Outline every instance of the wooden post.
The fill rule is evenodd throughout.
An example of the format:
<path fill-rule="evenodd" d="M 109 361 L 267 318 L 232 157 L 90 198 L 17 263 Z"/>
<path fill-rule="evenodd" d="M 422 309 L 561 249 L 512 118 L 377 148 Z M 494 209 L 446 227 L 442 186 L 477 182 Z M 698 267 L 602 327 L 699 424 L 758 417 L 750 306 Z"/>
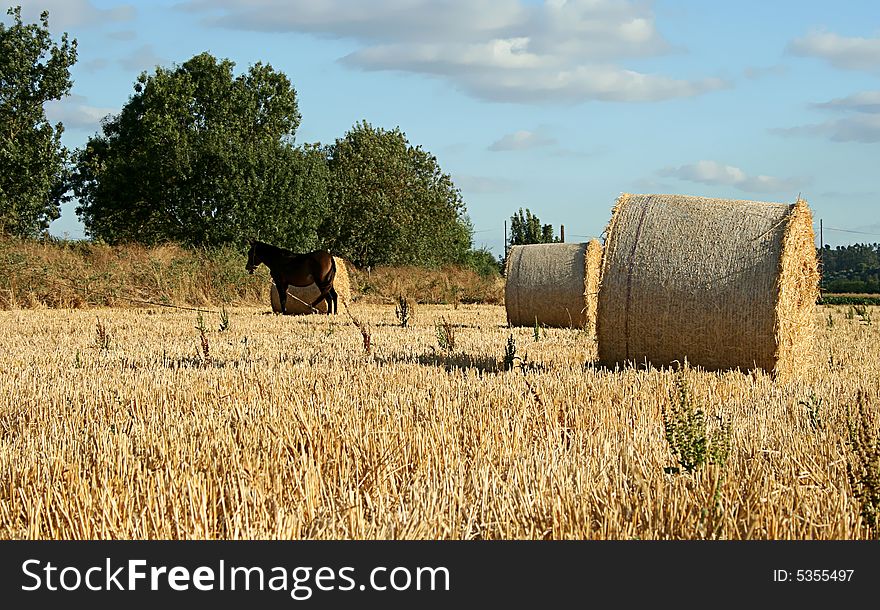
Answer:
<path fill-rule="evenodd" d="M 506 262 L 508 252 L 508 248 L 507 227 L 507 222 L 505 219 L 504 224 L 504 258 Z"/>
<path fill-rule="evenodd" d="M 560 242 L 563 243 L 565 242 L 565 236 L 564 229 L 564 225 L 561 224 L 560 227 Z"/>

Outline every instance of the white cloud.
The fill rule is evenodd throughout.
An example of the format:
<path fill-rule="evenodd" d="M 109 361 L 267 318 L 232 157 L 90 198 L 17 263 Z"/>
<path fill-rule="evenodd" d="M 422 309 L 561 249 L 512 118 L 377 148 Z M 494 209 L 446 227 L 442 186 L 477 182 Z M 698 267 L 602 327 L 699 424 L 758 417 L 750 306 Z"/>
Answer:
<path fill-rule="evenodd" d="M 517 188 L 518 184 L 514 181 L 508 179 L 492 177 L 457 174 L 453 176 L 454 184 L 463 192 L 474 194 L 499 193 L 505 193 L 513 191 Z"/>
<path fill-rule="evenodd" d="M 107 37 L 113 40 L 128 41 L 133 40 L 137 37 L 137 33 L 133 30 L 119 30 L 121 31 L 108 32 Z"/>
<path fill-rule="evenodd" d="M 832 198 L 843 199 L 868 199 L 875 200 L 880 197 L 880 193 L 872 191 L 827 191 L 820 193 L 820 197 L 828 199 Z"/>
<path fill-rule="evenodd" d="M 675 191 L 676 189 L 667 182 L 663 181 L 659 181 L 652 178 L 639 178 L 632 181 L 632 189 L 625 185 L 624 186 L 623 192 L 654 193 L 670 193 Z"/>
<path fill-rule="evenodd" d="M 76 66 L 88 72 L 93 73 L 104 69 L 110 66 L 111 63 L 109 59 L 103 58 L 97 58 L 92 60 L 84 62 L 78 63 Z"/>
<path fill-rule="evenodd" d="M 165 59 L 155 54 L 152 45 L 148 44 L 135 49 L 130 55 L 119 60 L 119 64 L 123 66 L 125 69 L 139 72 L 145 70 L 150 72 L 158 65 L 162 65 L 168 62 Z"/>
<path fill-rule="evenodd" d="M 122 5 L 108 9 L 97 8 L 90 0 L 19 0 L 13 3 L 22 6 L 22 20 L 34 22 L 43 10 L 48 10 L 50 27 L 54 33 L 55 28 L 67 28 L 81 26 L 85 27 L 115 22 L 130 21 L 135 17 L 135 8 L 130 5 Z"/>
<path fill-rule="evenodd" d="M 505 135 L 490 145 L 487 150 L 494 151 L 517 151 L 543 147 L 552 146 L 556 144 L 556 140 L 545 134 L 540 130 L 534 131 L 521 130 Z"/>
<path fill-rule="evenodd" d="M 765 78 L 776 78 L 784 76 L 788 72 L 788 68 L 786 66 L 777 64 L 772 66 L 760 67 L 753 66 L 751 67 L 746 67 L 743 71 L 743 76 L 750 80 L 757 80 Z"/>
<path fill-rule="evenodd" d="M 785 137 L 800 136 L 825 137 L 836 142 L 845 142 L 874 143 L 880 142 L 880 114 L 859 114 L 853 116 L 824 122 L 793 127 L 770 129 L 771 133 Z"/>
<path fill-rule="evenodd" d="M 614 65 L 590 64 L 576 66 L 548 65 L 549 61 L 531 68 L 509 69 L 502 58 L 482 56 L 480 61 L 474 61 L 463 48 L 427 49 L 422 45 L 397 45 L 370 48 L 350 54 L 342 60 L 345 64 L 367 70 L 393 70 L 441 75 L 450 79 L 457 87 L 478 98 L 491 101 L 529 103 L 553 102 L 574 103 L 590 100 L 625 102 L 648 102 L 693 96 L 727 87 L 727 83 L 721 79 L 681 80 L 627 70 Z"/>
<path fill-rule="evenodd" d="M 867 113 L 880 113 L 880 91 L 867 91 L 858 93 L 842 98 L 837 98 L 827 102 L 814 104 L 815 107 L 825 109 L 843 111 L 851 111 Z"/>
<path fill-rule="evenodd" d="M 880 72 L 880 38 L 845 37 L 831 32 L 815 31 L 790 42 L 787 47 L 788 52 L 795 55 L 824 59 L 836 68 L 873 72 Z"/>
<path fill-rule="evenodd" d="M 817 108 L 839 112 L 847 114 L 842 118 L 828 120 L 823 122 L 792 127 L 771 129 L 770 132 L 784 137 L 824 137 L 836 142 L 880 143 L 880 91 L 866 91 L 812 105 Z"/>
<path fill-rule="evenodd" d="M 749 175 L 738 167 L 723 164 L 709 160 L 701 160 L 696 163 L 677 167 L 668 167 L 657 171 L 658 175 L 665 177 L 672 177 L 681 180 L 716 186 L 724 186 L 733 187 L 745 192 L 772 193 L 795 190 L 803 184 L 802 180 L 789 178 L 784 179 L 766 175 Z"/>
<path fill-rule="evenodd" d="M 77 128 L 91 130 L 97 130 L 102 119 L 109 114 L 116 113 L 118 109 L 96 107 L 88 104 L 85 97 L 73 94 L 66 97 L 61 100 L 55 100 L 46 103 L 45 108 L 47 118 L 51 123 L 62 122 L 66 129 Z"/>
<path fill-rule="evenodd" d="M 206 14 L 205 21 L 217 27 L 263 31 L 303 33 L 355 40 L 362 46 L 340 60 L 346 65 L 362 70 L 403 72 L 439 76 L 470 95 L 484 100 L 528 103 L 539 102 L 574 103 L 590 100 L 645 102 L 694 96 L 729 85 L 720 79 L 685 80 L 628 70 L 619 64 L 626 59 L 653 57 L 677 50 L 658 31 L 649 5 L 631 0 L 547 0 L 539 6 L 522 0 L 377 0 L 368 4 L 359 0 L 329 0 L 318 3 L 311 0 L 218 0 L 191 0 L 181 5 L 184 10 Z"/>
<path fill-rule="evenodd" d="M 191 12 L 209 14 L 205 19 L 206 24 L 232 29 L 273 32 L 293 32 L 308 33 L 335 38 L 349 38 L 362 41 L 440 40 L 483 40 L 486 33 L 505 31 L 526 19 L 529 11 L 517 0 L 447 0 L 441 3 L 434 0 L 375 0 L 371 2 L 360 0 L 260 0 L 190 0 L 179 5 L 181 9 Z"/>

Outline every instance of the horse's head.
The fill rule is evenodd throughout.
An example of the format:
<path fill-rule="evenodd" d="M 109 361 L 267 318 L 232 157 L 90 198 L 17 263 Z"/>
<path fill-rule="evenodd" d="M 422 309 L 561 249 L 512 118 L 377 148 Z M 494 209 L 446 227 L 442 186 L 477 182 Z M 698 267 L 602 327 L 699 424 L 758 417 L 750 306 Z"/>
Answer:
<path fill-rule="evenodd" d="M 262 262 L 257 254 L 256 249 L 256 243 L 258 242 L 252 240 L 248 253 L 248 258 L 246 266 L 246 270 L 251 274 L 253 274 L 255 270 Z"/>

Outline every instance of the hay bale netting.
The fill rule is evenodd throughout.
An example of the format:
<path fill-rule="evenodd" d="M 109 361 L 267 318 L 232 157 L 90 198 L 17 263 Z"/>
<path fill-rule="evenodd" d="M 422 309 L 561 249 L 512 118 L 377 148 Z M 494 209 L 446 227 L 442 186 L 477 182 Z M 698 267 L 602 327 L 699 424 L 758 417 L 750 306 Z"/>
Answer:
<path fill-rule="evenodd" d="M 598 303 L 597 334 L 599 362 L 606 365 L 628 362 L 668 365 L 685 361 L 709 369 L 758 368 L 786 375 L 806 363 L 812 342 L 812 323 L 818 291 L 818 270 L 811 211 L 805 201 L 787 204 L 666 195 L 625 195 L 620 196 L 607 229 Z"/>
<path fill-rule="evenodd" d="M 595 328 L 596 298 L 601 260 L 601 245 L 596 239 L 588 243 L 568 244 L 562 243 L 513 246 L 509 250 L 506 265 L 505 301 L 508 323 L 514 326 L 533 326 L 537 323 L 549 327 Z"/>
<path fill-rule="evenodd" d="M 288 286 L 288 297 L 285 305 L 288 314 L 305 314 L 314 313 L 308 305 L 319 296 L 321 291 L 314 284 L 304 287 Z M 350 303 L 351 293 L 349 274 L 344 259 L 337 257 L 333 257 L 336 264 L 336 273 L 334 281 L 334 287 L 337 291 L 338 299 L 337 303 L 338 311 L 342 312 L 345 303 Z M 271 283 L 270 295 L 272 311 L 279 314 L 281 310 L 277 288 Z M 322 300 L 315 308 L 321 313 L 327 313 L 327 303 Z"/>

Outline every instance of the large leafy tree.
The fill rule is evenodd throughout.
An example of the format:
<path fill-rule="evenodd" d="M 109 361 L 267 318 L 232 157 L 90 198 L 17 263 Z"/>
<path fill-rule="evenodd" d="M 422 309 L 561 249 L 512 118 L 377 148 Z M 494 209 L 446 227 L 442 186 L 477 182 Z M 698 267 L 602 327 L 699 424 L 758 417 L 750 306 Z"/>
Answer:
<path fill-rule="evenodd" d="M 322 229 L 329 247 L 359 265 L 402 264 L 435 265 L 466 262 L 473 232 L 459 191 L 454 185 L 449 175 L 442 172 L 436 158 L 418 146 L 412 146 L 398 128 L 388 130 L 373 127 L 364 120 L 326 149 L 331 179 L 329 201 L 332 212 Z"/>
<path fill-rule="evenodd" d="M 76 41 L 63 34 L 59 45 L 53 42 L 49 31 L 48 12 L 42 12 L 39 24 L 23 24 L 20 6 L 6 10 L 13 23 L 8 26 L 0 22 L 0 233 L 27 236 L 35 235 L 48 228 L 50 222 L 60 216 L 60 204 L 66 200 L 68 151 L 61 143 L 62 123 L 52 126 L 45 117 L 44 102 L 60 99 L 69 93 L 72 83 L 69 70 L 76 61 Z"/>
<path fill-rule="evenodd" d="M 77 210 L 89 235 L 109 242 L 134 241 L 145 243 L 172 241 L 194 246 L 241 245 L 253 236 L 301 250 L 317 245 L 317 231 L 326 211 L 326 170 L 323 152 L 315 147 L 294 148 L 293 138 L 300 121 L 296 93 L 287 76 L 260 62 L 238 77 L 233 76 L 234 63 L 203 53 L 172 69 L 157 67 L 153 74 L 141 73 L 134 86 L 134 93 L 119 114 L 102 123 L 102 134 L 94 136 L 77 155 L 73 190 L 81 202 Z"/>

